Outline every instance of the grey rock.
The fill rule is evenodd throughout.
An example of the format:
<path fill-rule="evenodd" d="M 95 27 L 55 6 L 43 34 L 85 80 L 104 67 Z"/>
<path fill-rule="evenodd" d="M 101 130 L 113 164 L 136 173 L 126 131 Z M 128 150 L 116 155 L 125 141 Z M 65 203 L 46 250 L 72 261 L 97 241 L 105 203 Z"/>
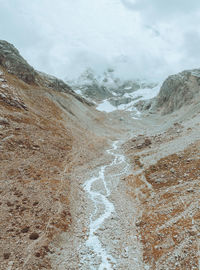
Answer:
<path fill-rule="evenodd" d="M 16 76 L 26 82 L 26 83 L 33 84 L 35 83 L 36 76 L 37 74 L 35 70 L 28 64 L 26 60 L 23 59 L 19 53 L 19 51 L 11 44 L 3 40 L 0 40 L 0 65 L 4 67 L 8 72 Z"/>
<path fill-rule="evenodd" d="M 189 70 L 173 75 L 169 76 L 164 82 L 161 87 L 160 91 L 157 97 L 149 100 L 142 100 L 135 104 L 135 107 L 140 111 L 144 112 L 155 113 L 159 112 L 164 115 L 172 113 L 178 110 L 183 107 L 192 103 L 200 103 L 200 69 L 195 69 L 193 70 Z"/>
<path fill-rule="evenodd" d="M 160 110 L 163 114 L 168 114 L 173 112 L 177 110 L 186 105 L 188 105 L 195 101 L 196 97 L 199 96 L 200 92 L 200 69 L 194 69 L 196 70 L 192 70 L 184 71 L 178 74 L 170 76 L 165 80 L 155 101 L 154 107 L 156 110 Z"/>
<path fill-rule="evenodd" d="M 171 167 L 170 172 L 174 174 L 175 173 L 175 169 L 173 167 L 172 169 Z"/>
<path fill-rule="evenodd" d="M 135 106 L 138 110 L 142 112 L 146 111 L 150 111 L 151 112 L 153 107 L 154 101 L 155 103 L 155 97 L 154 99 L 146 100 L 141 100 L 135 104 Z"/>
<path fill-rule="evenodd" d="M 9 122 L 6 118 L 0 117 L 0 125 L 9 125 Z"/>
<path fill-rule="evenodd" d="M 116 106 L 116 107 L 121 105 L 122 104 L 127 104 L 131 102 L 133 100 L 131 98 L 123 97 L 122 98 L 118 97 L 119 98 L 112 98 L 108 101 L 114 106 Z"/>

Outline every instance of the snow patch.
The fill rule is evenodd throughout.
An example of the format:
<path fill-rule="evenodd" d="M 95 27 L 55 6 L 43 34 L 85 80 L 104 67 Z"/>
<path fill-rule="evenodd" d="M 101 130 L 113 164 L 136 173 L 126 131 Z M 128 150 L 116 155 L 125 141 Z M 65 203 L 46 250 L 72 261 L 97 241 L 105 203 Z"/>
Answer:
<path fill-rule="evenodd" d="M 8 86 L 8 84 L 3 84 L 2 83 L 1 88 L 7 88 Z"/>
<path fill-rule="evenodd" d="M 155 87 L 153 88 L 146 88 L 140 89 L 136 91 L 133 94 L 132 92 L 132 97 L 137 97 L 141 96 L 141 98 L 139 99 L 146 100 L 151 99 L 158 95 L 161 85 L 160 84 Z"/>
<path fill-rule="evenodd" d="M 104 101 L 104 102 L 98 105 L 96 109 L 100 111 L 109 112 L 107 113 L 112 112 L 118 109 L 114 106 L 113 105 L 112 106 L 108 100 L 106 100 Z"/>
<path fill-rule="evenodd" d="M 76 92 L 75 90 L 76 94 L 81 95 L 82 95 L 82 94 L 81 90 L 76 90 Z"/>
<path fill-rule="evenodd" d="M 116 107 L 111 104 L 107 98 L 105 101 L 98 105 L 96 109 L 100 111 L 103 111 L 108 113 L 111 112 L 118 110 L 127 111 L 133 112 L 133 117 L 134 119 L 138 119 L 138 118 L 141 114 L 135 107 L 135 105 L 138 101 L 143 100 L 148 100 L 153 98 L 158 95 L 161 85 L 162 84 L 158 84 L 156 87 L 152 88 L 142 88 L 132 93 L 125 93 L 124 96 L 125 97 L 133 99 L 132 101 L 127 104 L 122 104 Z"/>

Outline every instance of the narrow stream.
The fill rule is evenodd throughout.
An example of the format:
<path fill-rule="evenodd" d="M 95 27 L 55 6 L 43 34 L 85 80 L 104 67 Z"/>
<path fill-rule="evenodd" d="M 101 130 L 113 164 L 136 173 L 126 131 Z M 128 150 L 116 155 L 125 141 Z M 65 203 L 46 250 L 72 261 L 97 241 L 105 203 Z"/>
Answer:
<path fill-rule="evenodd" d="M 99 239 L 96 233 L 98 229 L 102 226 L 111 215 L 111 214 L 115 212 L 115 208 L 113 204 L 109 199 L 111 191 L 108 186 L 106 179 L 106 169 L 113 167 L 114 171 L 115 171 L 112 177 L 119 177 L 124 176 L 127 171 L 129 166 L 126 160 L 124 155 L 116 153 L 118 146 L 119 142 L 117 141 L 112 143 L 112 148 L 106 151 L 108 154 L 113 156 L 113 160 L 110 164 L 101 166 L 97 177 L 93 177 L 87 181 L 84 185 L 84 189 L 88 194 L 89 199 L 94 203 L 95 209 L 94 213 L 92 213 L 90 217 L 89 232 L 89 236 L 86 244 L 89 248 L 93 250 L 97 257 L 100 257 L 101 263 L 98 269 L 101 270 L 106 270 L 104 269 L 110 270 L 114 268 L 112 267 L 116 262 L 115 258 L 113 258 L 111 254 L 108 254 L 105 248 L 103 248 L 102 244 Z M 105 192 L 98 191 L 93 188 L 93 184 L 99 182 L 104 184 Z M 104 211 L 101 211 L 101 214 L 95 219 L 96 214 L 98 212 L 100 205 L 104 205 Z M 91 265 L 91 269 L 96 269 Z"/>

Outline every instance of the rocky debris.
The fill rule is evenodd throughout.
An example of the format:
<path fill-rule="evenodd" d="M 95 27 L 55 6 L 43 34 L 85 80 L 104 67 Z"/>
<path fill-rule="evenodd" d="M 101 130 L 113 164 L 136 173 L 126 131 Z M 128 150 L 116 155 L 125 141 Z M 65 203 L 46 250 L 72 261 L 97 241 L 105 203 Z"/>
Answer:
<path fill-rule="evenodd" d="M 7 252 L 8 253 L 4 253 L 3 256 L 5 260 L 8 260 L 9 259 L 11 254 Z"/>
<path fill-rule="evenodd" d="M 150 269 L 198 269 L 198 241 L 197 232 L 200 228 L 199 207 L 200 190 L 199 188 L 200 162 L 199 155 L 200 143 L 198 135 L 194 143 L 190 143 L 184 150 L 170 155 L 164 152 L 163 144 L 170 148 L 176 147 L 176 144 L 181 142 L 177 139 L 188 134 L 188 129 L 191 133 L 192 128 L 186 128 L 184 122 L 170 122 L 169 128 L 165 131 L 148 137 L 151 142 L 151 149 L 145 148 L 137 150 L 138 141 L 148 136 L 138 135 L 124 144 L 124 148 L 131 162 L 134 161 L 134 169 L 133 174 L 128 176 L 123 182 L 127 184 L 127 191 L 133 199 L 138 201 L 142 210 L 135 224 L 143 246 L 143 259 Z M 148 163 L 154 154 L 156 154 L 157 162 L 154 161 L 149 167 Z M 195 125 L 195 131 L 199 134 L 199 125 Z M 140 160 L 143 162 L 143 167 L 139 166 Z M 143 158 L 148 156 L 148 159 Z"/>
<path fill-rule="evenodd" d="M 97 137 L 88 129 L 79 128 L 80 123 L 87 115 L 83 113 L 86 106 L 79 111 L 81 116 L 76 122 L 58 106 L 56 98 L 64 100 L 68 95 L 57 93 L 53 97 L 52 91 L 34 86 L 29 87 L 23 83 L 23 87 L 18 86 L 13 90 L 18 97 L 22 96 L 29 106 L 29 110 L 18 110 L 14 107 L 0 101 L 1 108 L 2 126 L 0 132 L 0 165 L 1 177 L 0 197 L 1 213 L 0 235 L 1 265 L 2 269 L 7 269 L 10 262 L 13 269 L 53 269 L 49 262 L 49 255 L 54 254 L 53 261 L 59 265 L 62 258 L 65 263 L 65 269 L 72 268 L 82 268 L 82 264 L 79 260 L 79 243 L 84 245 L 88 235 L 87 229 L 90 211 L 93 207 L 85 198 L 82 188 L 83 176 L 91 173 L 91 168 L 95 168 L 95 174 L 99 164 L 106 164 L 103 153 L 106 133 L 101 131 L 101 136 Z M 197 143 L 184 151 L 173 155 L 168 155 L 147 167 L 143 157 L 152 153 L 160 155 L 159 146 L 183 135 L 183 126 L 179 123 L 175 123 L 165 132 L 147 135 L 143 135 L 143 129 L 148 134 L 146 125 L 149 121 L 145 119 L 144 123 L 140 120 L 138 135 L 124 145 L 128 157 L 133 157 L 134 163 L 134 173 L 138 170 L 140 174 L 123 177 L 122 185 L 119 180 L 117 192 L 114 188 L 116 184 L 115 169 L 110 173 L 110 182 L 107 187 L 112 188 L 112 193 L 109 199 L 114 201 L 120 210 L 117 220 L 115 217 L 106 222 L 102 231 L 97 232 L 103 241 L 103 246 L 114 250 L 114 256 L 124 263 L 122 269 L 132 269 L 134 264 L 133 260 L 140 257 L 137 244 L 140 240 L 143 247 L 143 260 L 153 269 L 185 269 L 198 269 L 197 252 L 198 244 L 197 239 L 199 228 L 199 147 Z M 89 266 L 91 261 L 95 263 L 95 269 L 100 264 L 91 250 L 83 250 Z M 118 134 L 119 125 L 112 135 L 112 139 L 117 136 L 126 136 L 122 128 Z M 4 85 L 2 94 L 10 87 L 10 75 L 6 77 L 8 87 Z M 135 122 L 131 122 L 129 133 L 137 128 Z M 83 230 L 79 230 L 73 225 L 76 218 L 79 228 L 87 228 Z M 136 257 L 130 255 L 135 254 L 130 249 L 134 246 Z M 52 238 L 57 243 L 58 249 L 52 243 Z M 5 258 L 5 253 L 10 253 L 9 257 Z M 130 198 L 134 203 L 129 204 Z M 109 132 L 112 123 L 110 120 Z M 12 257 L 12 262 L 7 261 Z M 80 109 L 77 105 L 76 110 Z"/>
<path fill-rule="evenodd" d="M 29 238 L 32 240 L 37 240 L 39 238 L 39 234 L 36 232 L 34 232 L 30 234 Z"/>
<path fill-rule="evenodd" d="M 184 127 L 181 123 L 175 122 L 174 124 L 170 126 L 167 130 L 161 133 L 155 133 L 154 135 L 150 136 L 145 136 L 141 134 L 138 135 L 129 140 L 125 143 L 124 142 L 123 147 L 126 153 L 131 161 L 135 166 L 140 168 L 143 167 L 139 154 L 141 154 L 147 150 L 148 149 L 154 151 L 155 148 L 160 146 L 165 142 L 170 142 L 179 137 L 183 134 Z"/>
<path fill-rule="evenodd" d="M 142 240 L 144 244 L 144 259 L 150 263 L 151 267 L 158 264 L 161 269 L 166 263 L 171 270 L 175 265 L 179 267 L 178 269 L 183 269 L 184 267 L 188 269 L 198 269 L 198 244 L 195 230 L 192 228 L 198 228 L 200 224 L 198 207 L 199 209 L 199 196 L 200 192 L 198 182 L 200 163 L 198 159 L 194 159 L 192 163 L 187 162 L 188 157 L 192 155 L 197 157 L 199 150 L 199 143 L 191 146 L 182 153 L 180 153 L 182 157 L 181 159 L 176 155 L 168 156 L 158 161 L 158 163 L 146 170 L 146 180 L 153 186 L 154 194 L 153 201 L 151 195 L 147 197 L 144 205 L 146 209 L 143 213 L 142 221 L 147 223 L 146 227 L 140 227 L 139 231 L 142 235 Z M 165 181 L 156 181 L 160 179 Z M 178 181 L 181 179 L 185 179 L 182 181 Z"/>
<path fill-rule="evenodd" d="M 22 227 L 21 233 L 28 233 L 30 228 L 31 227 L 27 226 L 23 228 Z"/>
<path fill-rule="evenodd" d="M 48 247 L 53 238 L 62 233 L 69 231 L 72 223 L 70 190 L 72 181 L 71 176 L 73 169 L 97 157 L 97 148 L 106 141 L 99 136 L 99 142 L 92 132 L 94 128 L 91 123 L 95 123 L 100 115 L 86 105 L 84 99 L 72 92 L 63 94 L 62 85 L 52 85 L 41 86 L 46 79 L 40 78 L 31 85 L 23 82 L 18 77 L 14 76 L 4 67 L 0 68 L 0 112 L 0 178 L 1 182 L 0 193 L 0 213 L 1 217 L 0 232 L 0 269 L 8 269 L 8 259 L 4 259 L 4 253 L 8 252 L 12 255 L 13 269 L 52 269 L 47 255 L 51 252 Z M 52 87 L 61 87 L 56 92 Z M 58 101 L 62 101 L 62 109 Z M 39 235 L 31 236 L 34 232 Z M 70 112 L 66 111 L 70 107 Z M 87 133 L 85 123 L 87 123 Z M 67 109 L 63 110 L 64 105 Z"/>
<path fill-rule="evenodd" d="M 155 97 L 154 99 L 145 100 L 141 100 L 135 103 L 135 107 L 141 112 L 143 112 L 147 111 L 151 112 L 153 111 L 152 107 L 153 109 L 153 105 L 155 101 Z"/>
<path fill-rule="evenodd" d="M 170 171 L 171 173 L 175 173 L 175 169 L 173 168 L 171 168 Z"/>
<path fill-rule="evenodd" d="M 23 100 L 15 93 L 14 93 L 13 89 L 8 87 L 7 89 L 1 89 L 1 85 L 0 87 L 0 101 L 4 102 L 5 103 L 10 106 L 21 109 L 28 110 L 28 109 Z"/>
<path fill-rule="evenodd" d="M 44 87 L 50 88 L 57 91 L 71 94 L 72 95 L 78 100 L 81 102 L 90 106 L 95 105 L 91 102 L 90 102 L 81 96 L 75 93 L 69 85 L 64 82 L 64 81 L 57 78 L 55 76 L 49 75 L 43 72 L 41 72 L 37 71 L 38 75 L 39 75 L 36 80 L 38 84 Z"/>
<path fill-rule="evenodd" d="M 73 92 L 71 88 L 63 81 L 55 77 L 56 76 L 49 75 L 43 72 L 39 72 L 38 70 L 38 73 L 42 79 L 42 81 L 38 79 L 38 82 L 43 84 L 43 86 L 46 86 L 44 87 L 55 89 L 61 92 L 71 92 L 69 93 Z"/>
<path fill-rule="evenodd" d="M 0 125 L 7 125 L 8 127 L 9 123 L 9 122 L 6 118 L 0 117 Z"/>
<path fill-rule="evenodd" d="M 44 268 L 39 264 L 45 264 L 49 270 L 47 255 L 49 253 L 43 249 L 43 245 L 47 246 L 52 237 L 63 230 L 67 231 L 71 221 L 70 212 L 68 207 L 69 183 L 62 183 L 61 178 L 66 164 L 70 164 L 70 157 L 73 138 L 69 123 L 67 129 L 63 124 L 63 112 L 53 101 L 46 96 L 47 90 L 43 91 L 39 90 L 36 86 L 31 86 L 31 89 L 18 79 L 6 73 L 7 86 L 3 88 L 0 81 L 0 177 L 1 181 L 0 196 L 0 202 L 1 206 L 0 213 L 1 217 L 0 232 L 0 269 L 7 269 L 8 259 L 4 259 L 4 254 L 8 250 L 13 256 L 13 269 L 40 269 Z M 36 241 L 29 239 L 29 235 L 33 232 L 37 232 L 43 238 Z M 35 252 L 39 252 L 41 248 L 42 250 L 40 258 L 34 256 Z M 23 264 L 30 254 L 30 258 L 24 268 Z M 29 110 L 27 110 L 24 100 L 30 105 Z M 68 214 L 64 216 L 61 211 L 65 209 Z M 30 253 L 28 248 L 31 243 L 33 243 Z M 53 215 L 57 222 L 53 223 Z M 49 221 L 49 228 L 47 225 Z"/>
<path fill-rule="evenodd" d="M 152 143 L 151 139 L 148 137 L 143 136 L 145 135 L 138 135 L 138 136 L 133 138 L 125 144 L 124 143 L 124 148 L 125 146 L 126 150 L 131 149 L 129 150 L 138 149 L 143 149 L 147 147 L 150 147 Z"/>

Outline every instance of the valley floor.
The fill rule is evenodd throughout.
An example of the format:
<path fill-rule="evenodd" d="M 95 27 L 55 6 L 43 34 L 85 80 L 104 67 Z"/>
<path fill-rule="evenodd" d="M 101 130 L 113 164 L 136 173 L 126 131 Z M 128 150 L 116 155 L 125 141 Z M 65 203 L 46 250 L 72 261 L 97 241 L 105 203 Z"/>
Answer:
<path fill-rule="evenodd" d="M 127 112 L 116 112 L 109 115 L 106 125 L 112 123 L 116 130 L 107 137 L 105 145 L 98 150 L 96 158 L 74 169 L 71 177 L 78 181 L 72 181 L 72 199 L 74 208 L 72 212 L 73 224 L 71 230 L 55 239 L 51 246 L 55 253 L 51 256 L 52 267 L 57 270 L 72 269 L 128 269 L 132 270 L 139 269 L 186 269 L 199 269 L 200 265 L 199 258 L 200 241 L 199 237 L 200 221 L 200 188 L 199 184 L 200 176 L 200 129 L 199 108 L 193 110 L 187 109 L 167 116 L 144 116 L 134 121 Z M 111 145 L 116 141 L 116 148 Z"/>
<path fill-rule="evenodd" d="M 108 114 L 99 113 L 91 106 L 69 94 L 57 92 L 49 88 L 28 85 L 12 76 L 2 69 L 0 77 L 0 142 L 0 179 L 1 183 L 0 192 L 1 217 L 0 232 L 0 270 L 35 270 L 42 269 L 64 270 L 87 269 L 168 270 L 196 270 L 200 268 L 199 254 L 200 246 L 200 184 L 200 109 L 199 102 L 166 116 L 142 114 L 140 118 L 132 117 L 131 112 L 116 111 Z"/>

